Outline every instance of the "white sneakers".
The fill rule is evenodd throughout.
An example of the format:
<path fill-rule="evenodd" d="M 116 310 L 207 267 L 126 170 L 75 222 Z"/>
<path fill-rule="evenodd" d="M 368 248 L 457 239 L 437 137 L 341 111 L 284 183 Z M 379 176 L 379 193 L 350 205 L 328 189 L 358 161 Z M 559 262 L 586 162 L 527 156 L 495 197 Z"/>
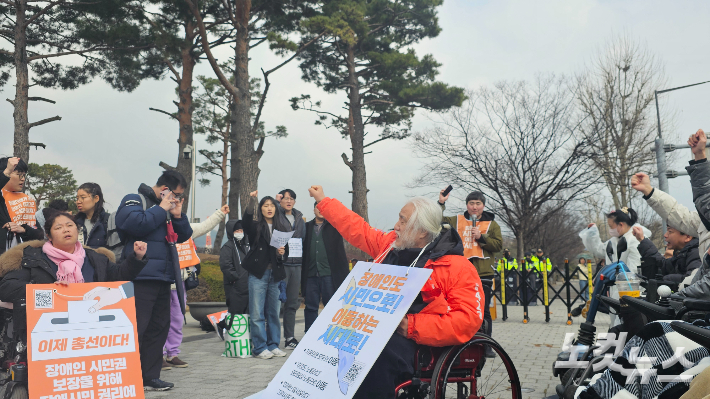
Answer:
<path fill-rule="evenodd" d="M 286 353 L 278 348 L 275 348 L 272 352 L 267 349 L 265 350 L 258 355 L 254 356 L 256 358 L 266 360 L 266 359 L 270 359 L 273 357 L 283 357 L 287 355 Z"/>
<path fill-rule="evenodd" d="M 278 348 L 276 348 L 272 351 L 273 356 L 279 357 L 283 357 L 287 355 L 286 353 Z"/>
<path fill-rule="evenodd" d="M 266 349 L 258 355 L 253 356 L 256 358 L 265 360 L 274 357 L 274 354 L 270 351 L 267 349 Z"/>

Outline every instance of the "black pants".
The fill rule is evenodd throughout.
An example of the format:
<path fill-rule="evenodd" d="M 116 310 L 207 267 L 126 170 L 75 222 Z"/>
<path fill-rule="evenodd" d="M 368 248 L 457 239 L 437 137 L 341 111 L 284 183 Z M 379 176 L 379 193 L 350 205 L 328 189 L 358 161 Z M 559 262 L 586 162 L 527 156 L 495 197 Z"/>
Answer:
<path fill-rule="evenodd" d="M 413 374 L 416 349 L 416 343 L 412 340 L 406 338 L 396 333 L 394 333 L 375 362 L 352 399 L 392 399 L 394 396 L 394 390 L 398 384 L 411 378 Z"/>
<path fill-rule="evenodd" d="M 484 283 L 482 284 L 484 293 L 484 297 L 485 301 L 484 306 L 484 319 L 486 322 L 486 327 L 484 332 L 488 335 L 492 337 L 492 318 L 490 312 L 490 306 L 493 293 L 491 287 Z"/>
<path fill-rule="evenodd" d="M 134 281 L 137 326 L 142 373 L 144 380 L 152 380 L 160 377 L 163 358 L 163 349 L 168 335 L 170 324 L 170 303 L 171 291 L 169 282 L 153 280 Z"/>

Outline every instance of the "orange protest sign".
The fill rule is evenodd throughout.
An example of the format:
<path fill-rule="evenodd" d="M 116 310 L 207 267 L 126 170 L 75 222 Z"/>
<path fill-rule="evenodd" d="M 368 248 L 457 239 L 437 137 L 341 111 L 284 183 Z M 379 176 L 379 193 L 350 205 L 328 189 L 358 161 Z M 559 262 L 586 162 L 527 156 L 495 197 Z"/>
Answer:
<path fill-rule="evenodd" d="M 189 240 L 183 243 L 176 244 L 176 248 L 179 256 L 180 268 L 183 269 L 189 267 L 194 266 L 200 263 L 200 260 L 196 252 L 194 242 L 191 237 Z"/>
<path fill-rule="evenodd" d="M 36 206 L 35 202 L 29 195 L 19 192 L 11 192 L 3 189 L 2 194 L 7 206 L 8 213 L 12 221 L 19 224 L 26 224 L 30 226 L 35 226 L 36 220 L 35 221 Z"/>
<path fill-rule="evenodd" d="M 467 258 L 484 258 L 483 250 L 478 244 L 478 243 L 473 237 L 472 231 L 473 227 L 473 223 L 471 220 L 467 220 L 463 215 L 457 215 L 457 231 L 462 239 L 464 247 L 464 256 Z M 487 233 L 491 223 L 490 221 L 477 221 L 477 225 L 482 235 Z"/>
<path fill-rule="evenodd" d="M 65 398 L 88 399 L 115 398 L 144 398 L 133 292 L 133 284 L 129 282 L 75 283 L 67 286 L 49 284 L 45 285 L 27 285 L 26 291 L 28 359 L 29 397 L 42 399 Z"/>
<path fill-rule="evenodd" d="M 218 323 L 228 315 L 228 310 L 223 310 L 225 311 L 217 312 L 206 316 L 215 329 L 216 330 L 218 329 L 217 324 Z"/>

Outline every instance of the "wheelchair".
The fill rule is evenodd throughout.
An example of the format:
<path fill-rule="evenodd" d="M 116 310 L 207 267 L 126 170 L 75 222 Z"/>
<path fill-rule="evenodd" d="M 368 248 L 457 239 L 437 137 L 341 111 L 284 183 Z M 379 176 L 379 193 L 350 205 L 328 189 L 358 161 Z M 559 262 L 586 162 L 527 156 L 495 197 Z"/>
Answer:
<path fill-rule="evenodd" d="M 441 348 L 421 346 L 416 350 L 414 373 L 412 379 L 397 385 L 395 393 L 395 399 L 490 399 L 499 398 L 522 399 L 520 380 L 512 360 L 499 344 L 489 336 L 479 332 L 469 342 L 459 345 Z M 485 357 L 486 347 L 490 347 L 496 356 L 492 358 Z"/>
<path fill-rule="evenodd" d="M 25 301 L 21 300 L 13 304 L 13 309 L 0 308 L 0 399 L 28 399 L 27 345 L 26 312 Z"/>

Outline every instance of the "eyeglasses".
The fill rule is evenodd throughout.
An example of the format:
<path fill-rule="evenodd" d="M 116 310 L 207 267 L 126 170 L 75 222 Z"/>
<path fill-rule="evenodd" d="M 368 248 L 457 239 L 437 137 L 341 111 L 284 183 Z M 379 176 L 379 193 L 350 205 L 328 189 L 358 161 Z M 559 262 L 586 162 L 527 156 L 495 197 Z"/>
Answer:
<path fill-rule="evenodd" d="M 14 172 L 10 173 L 17 176 L 18 176 L 19 179 L 22 180 L 26 179 L 26 173 L 23 173 L 14 171 Z"/>
<path fill-rule="evenodd" d="M 175 198 L 175 199 L 179 200 L 183 198 L 184 196 L 184 192 L 179 194 L 174 192 L 174 191 L 172 192 Z"/>
<path fill-rule="evenodd" d="M 290 197 L 285 197 L 281 200 L 285 201 L 290 202 L 295 202 L 295 199 Z"/>
<path fill-rule="evenodd" d="M 85 196 L 78 196 L 76 199 L 77 202 L 82 202 L 90 198 L 91 197 Z"/>

